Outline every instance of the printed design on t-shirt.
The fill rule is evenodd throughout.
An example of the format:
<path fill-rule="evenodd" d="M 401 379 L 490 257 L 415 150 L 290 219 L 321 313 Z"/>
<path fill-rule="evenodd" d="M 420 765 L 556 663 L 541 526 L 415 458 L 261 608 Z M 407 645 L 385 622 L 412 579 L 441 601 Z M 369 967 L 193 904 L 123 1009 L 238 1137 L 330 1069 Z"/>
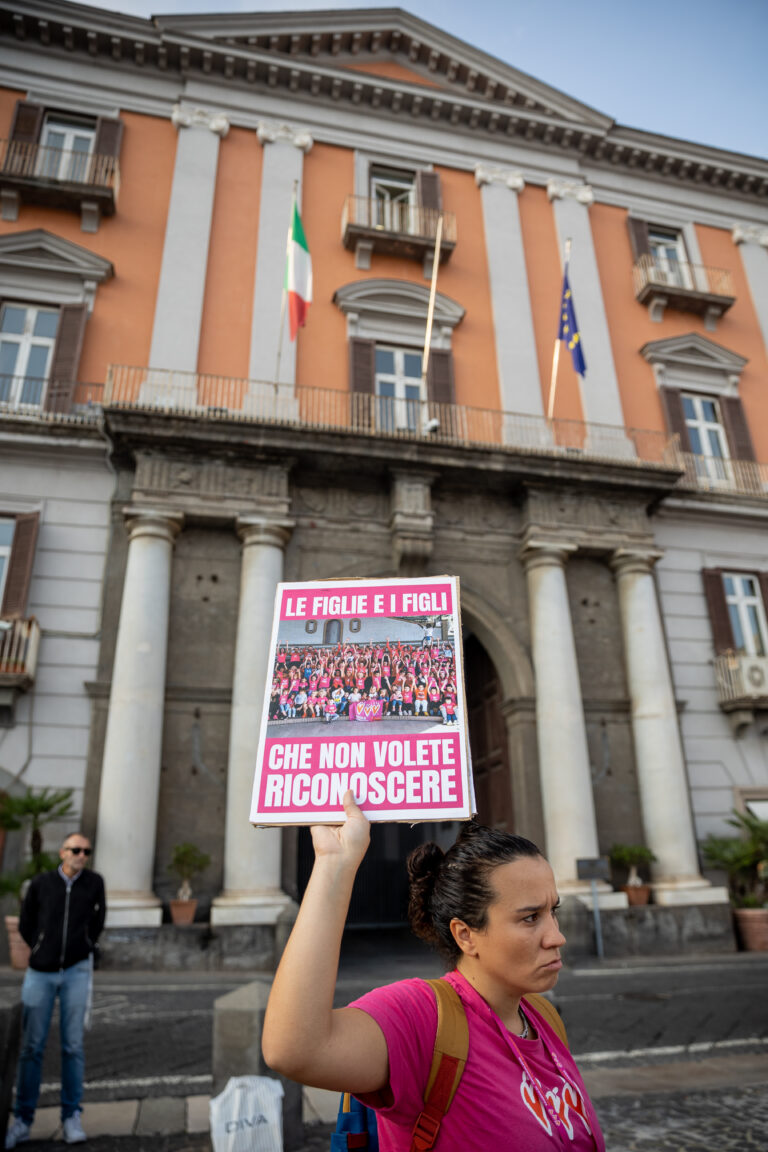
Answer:
<path fill-rule="evenodd" d="M 521 1096 L 525 1105 L 548 1134 L 552 1131 L 549 1116 L 540 1093 L 543 1092 L 552 1109 L 561 1121 L 562 1127 L 570 1139 L 574 1139 L 574 1128 L 572 1114 L 578 1115 L 587 1132 L 591 1134 L 591 1128 L 588 1121 L 583 1097 L 577 1087 L 561 1077 L 560 1084 L 546 1090 L 537 1078 L 538 1091 L 524 1070 L 521 1081 Z"/>

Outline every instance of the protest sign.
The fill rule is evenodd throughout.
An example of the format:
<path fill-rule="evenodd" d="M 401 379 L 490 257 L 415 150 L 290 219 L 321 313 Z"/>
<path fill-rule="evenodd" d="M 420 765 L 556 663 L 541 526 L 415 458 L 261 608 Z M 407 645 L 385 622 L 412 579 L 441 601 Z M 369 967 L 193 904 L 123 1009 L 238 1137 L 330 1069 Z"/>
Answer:
<path fill-rule="evenodd" d="M 422 821 L 467 819 L 472 814 L 474 802 L 469 761 L 463 682 L 458 582 L 453 576 L 414 579 L 356 580 L 279 584 L 277 591 L 250 819 L 255 825 L 339 823 L 345 791 L 350 788 L 371 821 Z"/>

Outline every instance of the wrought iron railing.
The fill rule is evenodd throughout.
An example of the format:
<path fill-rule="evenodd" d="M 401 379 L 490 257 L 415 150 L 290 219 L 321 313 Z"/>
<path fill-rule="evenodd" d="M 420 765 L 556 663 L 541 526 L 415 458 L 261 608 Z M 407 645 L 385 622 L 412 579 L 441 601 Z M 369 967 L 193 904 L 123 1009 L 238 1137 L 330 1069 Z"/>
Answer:
<path fill-rule="evenodd" d="M 120 175 L 118 158 L 112 155 L 94 154 L 36 144 L 2 139 L 0 143 L 0 178 L 4 175 L 38 181 L 83 185 L 95 188 L 112 189 L 115 197 L 119 194 Z"/>
<path fill-rule="evenodd" d="M 378 199 L 349 195 L 344 204 L 341 228 L 343 237 L 350 226 L 365 229 L 432 240 L 436 238 L 438 217 L 442 214 L 436 210 L 416 204 L 384 201 Z M 454 213 L 443 212 L 442 243 L 452 244 L 456 243 L 456 218 Z"/>
<path fill-rule="evenodd" d="M 27 687 L 34 681 L 40 637 L 40 628 L 35 618 L 7 620 L 0 618 L 0 685 L 5 686 Z"/>
<path fill-rule="evenodd" d="M 539 417 L 426 400 L 410 401 L 331 389 L 285 385 L 229 377 L 126 366 L 110 367 L 104 393 L 104 407 L 172 412 L 214 420 L 227 419 L 399 439 L 427 441 L 434 444 L 468 446 L 549 454 L 553 453 L 634 464 L 651 463 L 677 468 L 677 439 L 658 432 Z"/>
<path fill-rule="evenodd" d="M 635 294 L 639 295 L 648 286 L 656 286 L 683 291 L 698 292 L 730 298 L 734 296 L 733 280 L 729 270 L 682 262 L 675 262 L 665 266 L 656 261 L 652 255 L 643 254 L 633 267 L 633 274 Z"/>
<path fill-rule="evenodd" d="M 684 473 L 679 486 L 690 489 L 746 496 L 768 498 L 768 464 L 750 461 L 696 455 L 691 453 L 680 452 L 680 460 Z"/>
<path fill-rule="evenodd" d="M 38 377 L 10 375 L 0 375 L 0 417 L 7 416 L 53 418 L 60 420 L 73 419 L 81 420 L 86 416 L 94 418 L 99 414 L 103 398 L 104 384 L 79 383 L 72 385 L 72 397 L 68 411 L 47 411 L 46 400 L 52 387 L 58 382 Z"/>

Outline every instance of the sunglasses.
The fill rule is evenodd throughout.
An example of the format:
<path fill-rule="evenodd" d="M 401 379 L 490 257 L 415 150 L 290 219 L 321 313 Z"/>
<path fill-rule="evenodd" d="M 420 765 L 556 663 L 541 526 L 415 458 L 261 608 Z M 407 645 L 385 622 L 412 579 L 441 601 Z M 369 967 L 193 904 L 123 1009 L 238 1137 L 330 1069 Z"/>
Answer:
<path fill-rule="evenodd" d="M 66 850 L 70 851 L 74 855 L 79 855 L 81 852 L 87 857 L 91 856 L 92 852 L 92 848 L 74 847 L 68 847 L 67 845 Z"/>

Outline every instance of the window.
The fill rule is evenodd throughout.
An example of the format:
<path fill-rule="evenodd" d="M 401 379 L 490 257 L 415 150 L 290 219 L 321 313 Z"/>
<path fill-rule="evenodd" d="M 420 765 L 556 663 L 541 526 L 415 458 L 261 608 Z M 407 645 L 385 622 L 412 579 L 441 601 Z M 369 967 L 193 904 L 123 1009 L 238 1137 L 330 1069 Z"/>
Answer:
<path fill-rule="evenodd" d="M 83 183 L 89 178 L 89 158 L 94 146 L 95 136 L 95 125 L 75 119 L 69 119 L 54 115 L 47 115 L 43 127 L 38 155 L 37 175 L 52 179 Z"/>
<path fill-rule="evenodd" d="M 416 187 L 413 173 L 378 167 L 371 167 L 371 198 L 373 202 L 374 226 L 397 232 L 416 232 L 416 214 L 412 211 L 416 204 Z"/>
<path fill-rule="evenodd" d="M 714 331 L 718 320 L 735 302 L 733 279 L 729 270 L 703 265 L 694 223 L 652 222 L 630 216 L 627 221 L 634 262 L 632 273 L 636 300 L 648 307 L 650 319 L 661 323 L 667 308 L 702 315 L 706 329 Z"/>
<path fill-rule="evenodd" d="M 340 620 L 336 619 L 330 619 L 325 622 L 323 634 L 323 645 L 335 645 L 341 642 L 342 636 L 342 624 Z"/>
<path fill-rule="evenodd" d="M 375 351 L 375 392 L 378 398 L 378 425 L 382 430 L 391 432 L 397 429 L 407 429 L 413 432 L 421 427 L 421 405 L 424 398 L 422 387 L 422 355 L 405 349 L 377 345 Z"/>
<path fill-rule="evenodd" d="M 0 605 L 2 605 L 6 580 L 10 562 L 11 550 L 15 525 L 15 521 L 11 519 L 4 519 L 0 518 Z"/>
<path fill-rule="evenodd" d="M 59 318 L 58 309 L 45 308 L 7 301 L 0 309 L 0 405 L 41 407 L 51 367 Z"/>
<path fill-rule="evenodd" d="M 734 650 L 742 655 L 765 656 L 768 652 L 768 630 L 761 592 L 755 575 L 726 572 L 722 577 L 726 603 L 732 632 Z"/>
<path fill-rule="evenodd" d="M 657 279 L 672 286 L 689 289 L 693 288 L 690 269 L 683 237 L 680 231 L 649 226 L 648 233 L 649 250 L 655 267 Z"/>
<path fill-rule="evenodd" d="M 681 400 L 690 449 L 696 458 L 695 463 L 697 474 L 703 478 L 715 481 L 731 482 L 732 475 L 728 459 L 729 455 L 728 444 L 720 413 L 718 402 L 715 398 L 687 393 L 682 393 Z"/>

